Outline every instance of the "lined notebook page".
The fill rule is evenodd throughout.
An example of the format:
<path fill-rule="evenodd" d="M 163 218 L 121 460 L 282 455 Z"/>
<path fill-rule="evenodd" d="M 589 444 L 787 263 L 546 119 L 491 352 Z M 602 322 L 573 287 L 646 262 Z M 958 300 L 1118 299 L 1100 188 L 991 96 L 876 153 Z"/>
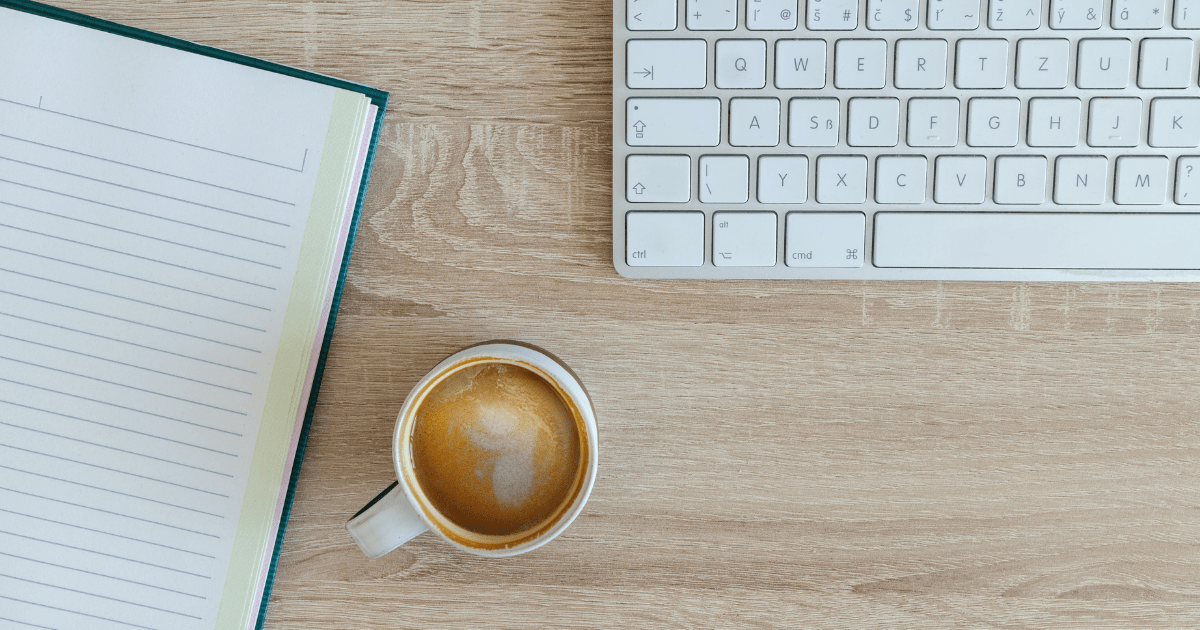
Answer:
<path fill-rule="evenodd" d="M 0 8 L 0 628 L 211 628 L 216 616 L 243 497 L 335 96 L 335 89 Z"/>

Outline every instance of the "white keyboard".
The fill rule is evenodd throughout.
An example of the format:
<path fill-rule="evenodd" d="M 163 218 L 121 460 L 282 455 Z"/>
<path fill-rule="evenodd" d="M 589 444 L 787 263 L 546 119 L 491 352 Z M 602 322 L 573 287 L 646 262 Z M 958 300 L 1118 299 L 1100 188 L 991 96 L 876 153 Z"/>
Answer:
<path fill-rule="evenodd" d="M 613 263 L 623 276 L 638 278 L 771 278 L 1200 281 L 1200 87 L 1195 36 L 1200 35 L 1200 0 L 615 0 L 614 17 Z"/>

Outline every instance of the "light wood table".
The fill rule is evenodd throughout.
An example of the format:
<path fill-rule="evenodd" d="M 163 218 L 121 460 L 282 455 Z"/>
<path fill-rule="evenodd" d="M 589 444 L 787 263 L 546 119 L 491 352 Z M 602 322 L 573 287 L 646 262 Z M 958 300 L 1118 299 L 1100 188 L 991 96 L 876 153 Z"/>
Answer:
<path fill-rule="evenodd" d="M 1196 628 L 1200 619 L 1200 285 L 1165 285 L 629 281 L 618 276 L 611 265 L 611 5 L 605 0 L 272 1 L 248 0 L 59 0 L 67 8 L 387 89 L 392 97 L 266 623 L 271 630 L 322 628 Z M 601 433 L 600 474 L 586 512 L 564 536 L 532 554 L 500 561 L 471 558 L 427 534 L 378 561 L 366 561 L 343 528 L 348 517 L 393 479 L 388 446 L 395 415 L 413 383 L 440 359 L 467 344 L 494 338 L 520 339 L 543 346 L 573 365 L 593 394 Z"/>

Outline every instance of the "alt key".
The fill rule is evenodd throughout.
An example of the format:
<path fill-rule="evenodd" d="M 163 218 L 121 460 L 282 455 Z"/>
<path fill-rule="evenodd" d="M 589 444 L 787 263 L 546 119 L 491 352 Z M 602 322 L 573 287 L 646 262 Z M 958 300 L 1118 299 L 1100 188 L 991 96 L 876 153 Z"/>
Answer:
<path fill-rule="evenodd" d="M 751 266 L 768 267 L 776 265 L 777 231 L 777 215 L 772 212 L 721 212 L 713 214 L 713 223 L 712 242 L 713 246 L 712 261 L 715 266 Z"/>

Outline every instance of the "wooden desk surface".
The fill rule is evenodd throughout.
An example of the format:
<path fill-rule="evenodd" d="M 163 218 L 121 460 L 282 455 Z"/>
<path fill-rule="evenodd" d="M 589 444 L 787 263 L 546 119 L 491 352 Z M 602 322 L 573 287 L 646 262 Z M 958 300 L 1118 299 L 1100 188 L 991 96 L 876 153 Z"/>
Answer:
<path fill-rule="evenodd" d="M 244 0 L 55 0 L 67 8 L 387 89 L 392 98 L 267 619 L 267 629 L 350 628 L 1195 628 L 1200 621 L 1200 286 L 815 282 L 645 282 L 619 278 L 611 265 L 611 5 L 605 0 L 274 1 Z M 484 560 L 461 553 L 427 534 L 378 561 L 366 561 L 343 528 L 348 517 L 393 479 L 388 445 L 396 412 L 415 381 L 441 358 L 466 345 L 491 338 L 517 338 L 548 348 L 576 368 L 593 395 L 601 432 L 600 474 L 587 510 L 567 533 L 543 549 L 515 559 Z"/>

